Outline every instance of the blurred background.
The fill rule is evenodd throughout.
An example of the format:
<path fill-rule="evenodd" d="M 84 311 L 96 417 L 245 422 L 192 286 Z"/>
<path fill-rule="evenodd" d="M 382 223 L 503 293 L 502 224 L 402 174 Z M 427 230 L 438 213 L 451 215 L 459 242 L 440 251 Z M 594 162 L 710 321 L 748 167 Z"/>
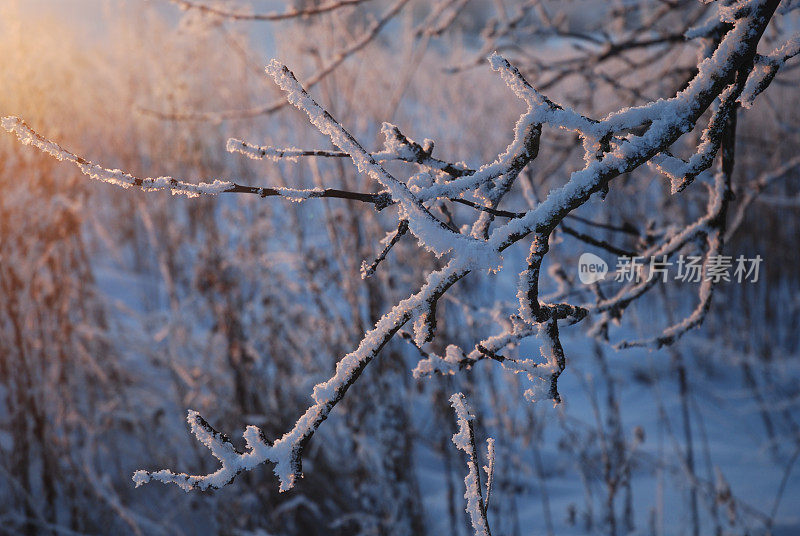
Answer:
<path fill-rule="evenodd" d="M 488 518 L 495 534 L 756 534 L 800 534 L 800 421 L 800 275 L 798 271 L 800 170 L 769 176 L 800 150 L 797 70 L 788 65 L 753 108 L 740 114 L 731 218 L 742 217 L 726 245 L 726 255 L 764 258 L 757 283 L 721 283 L 704 326 L 662 350 L 614 350 L 615 341 L 654 335 L 696 306 L 696 285 L 669 281 L 635 303 L 605 337 L 589 333 L 591 320 L 561 331 L 568 362 L 560 387 L 563 405 L 525 400 L 526 381 L 484 361 L 461 375 L 415 380 L 410 373 L 421 355 L 401 337 L 389 344 L 309 443 L 300 484 L 282 495 L 269 466 L 241 475 L 222 491 L 189 493 L 155 484 L 134 490 L 130 475 L 139 468 L 211 473 L 218 464 L 184 425 L 188 407 L 238 442 L 245 424 L 259 425 L 271 439 L 282 435 L 309 404 L 311 391 L 390 306 L 413 292 L 441 260 L 419 250 L 413 238 L 401 241 L 372 277 L 361 280 L 361 262 L 376 257 L 397 219 L 365 205 L 339 199 L 298 202 L 252 196 L 182 197 L 128 190 L 92 181 L 74 169 L 0 135 L 0 534 L 469 535 L 464 503 L 464 459 L 449 441 L 456 428 L 447 398 L 464 390 L 476 412 L 478 438 L 495 437 L 499 455 Z M 330 143 L 282 95 L 262 69 L 273 56 L 286 63 L 317 99 L 369 149 L 381 150 L 381 122 L 393 122 L 410 138 L 435 140 L 435 156 L 476 168 L 505 150 L 523 105 L 484 61 L 493 49 L 503 53 L 546 95 L 596 118 L 622 107 L 674 95 L 695 72 L 701 45 L 682 36 L 708 19 L 713 7 L 694 1 L 374 0 L 320 14 L 272 22 L 227 15 L 156 0 L 0 0 L 0 116 L 19 115 L 34 129 L 89 160 L 143 177 L 169 175 L 190 180 L 230 179 L 243 184 L 375 191 L 376 186 L 344 159 L 311 158 L 295 162 L 252 161 L 224 150 L 229 136 L 278 147 L 330 148 Z M 702 181 L 674 197 L 665 179 L 644 168 L 616 180 L 607 196 L 578 209 L 575 229 L 630 250 L 699 216 L 708 197 Z M 503 271 L 470 275 L 440 302 L 439 329 L 429 349 L 441 354 L 448 344 L 475 345 L 516 308 L 516 280 L 528 250 L 524 242 L 507 251 Z M 583 165 L 581 144 L 573 135 L 545 128 L 539 157 L 524 174 L 503 209 L 524 210 Z M 580 303 L 594 297 L 576 281 L 579 254 L 589 250 L 616 267 L 617 256 L 559 232 L 548 256 L 545 289 Z M 313 7 L 326 1 L 204 3 L 240 15 Z M 799 29 L 796 10 L 776 18 L 764 38 L 766 52 Z M 457 205 L 438 209 L 457 224 L 465 223 L 471 209 Z M 538 343 L 530 339 L 513 352 L 537 357 Z M 699 130 L 673 149 L 688 156 Z"/>

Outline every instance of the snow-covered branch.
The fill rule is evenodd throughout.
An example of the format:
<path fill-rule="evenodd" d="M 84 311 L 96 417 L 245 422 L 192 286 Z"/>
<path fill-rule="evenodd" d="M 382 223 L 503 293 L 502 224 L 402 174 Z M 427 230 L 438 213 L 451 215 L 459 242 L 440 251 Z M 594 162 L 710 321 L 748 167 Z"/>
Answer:
<path fill-rule="evenodd" d="M 466 453 L 468 457 L 467 465 L 468 473 L 464 480 L 466 490 L 464 496 L 466 503 L 466 511 L 469 515 L 474 532 L 476 536 L 492 536 L 487 517 L 487 505 L 490 487 L 487 483 L 486 501 L 484 500 L 480 475 L 478 454 L 473 424 L 474 416 L 466 401 L 465 396 L 461 393 L 455 393 L 449 400 L 456 415 L 458 432 L 452 436 L 452 441 L 456 447 Z M 493 466 L 493 443 L 490 439 L 489 446 L 490 466 Z"/>
<path fill-rule="evenodd" d="M 448 346 L 445 357 L 423 354 L 415 376 L 455 372 L 487 358 L 514 372 L 527 374 L 534 386 L 525 393 L 530 400 L 548 398 L 559 403 L 558 378 L 565 369 L 566 361 L 558 327 L 580 321 L 589 313 L 614 317 L 656 283 L 652 281 L 623 287 L 614 295 L 591 304 L 545 303 L 539 295 L 542 264 L 550 250 L 553 233 L 571 213 L 597 194 L 605 194 L 614 179 L 649 162 L 674 178 L 677 192 L 687 187 L 698 174 L 712 166 L 717 153 L 723 153 L 706 213 L 681 231 L 669 232 L 643 250 L 642 255 L 670 256 L 698 237 L 706 238 L 706 260 L 721 251 L 725 234 L 737 104 L 743 94 L 756 96 L 748 80 L 757 65 L 772 65 L 797 53 L 794 41 L 777 51 L 774 62 L 759 59 L 755 50 L 779 2 L 775 0 L 737 2 L 736 9 L 725 11 L 726 29 L 713 52 L 697 66 L 697 74 L 675 96 L 616 111 L 596 120 L 550 99 L 532 86 L 509 61 L 495 53 L 488 60 L 514 94 L 526 104 L 504 153 L 474 170 L 432 157 L 432 142 L 417 144 L 389 123 L 384 124 L 384 150 L 372 154 L 306 90 L 323 77 L 315 74 L 304 87 L 287 67 L 275 59 L 265 68 L 293 105 L 340 150 L 336 151 L 264 148 L 233 139 L 227 148 L 252 158 L 287 159 L 314 156 L 350 158 L 358 171 L 368 176 L 380 192 L 375 194 L 337 190 L 248 187 L 224 180 L 196 184 L 168 177 L 140 178 L 91 163 L 36 133 L 17 117 L 4 118 L 1 125 L 20 139 L 61 160 L 69 161 L 91 178 L 124 187 L 169 191 L 194 197 L 201 194 L 244 193 L 300 200 L 319 197 L 353 199 L 374 204 L 378 209 L 396 206 L 397 230 L 387 235 L 384 248 L 372 264 L 364 265 L 363 274 L 372 274 L 393 246 L 410 231 L 421 247 L 442 259 L 443 267 L 428 274 L 420 289 L 390 308 L 363 337 L 356 349 L 341 358 L 332 377 L 313 388 L 313 402 L 290 429 L 273 443 L 254 425 L 243 431 L 248 450 L 240 452 L 197 413 L 189 412 L 188 421 L 193 433 L 221 463 L 219 470 L 204 476 L 168 471 L 137 471 L 133 478 L 138 485 L 155 480 L 189 489 L 218 488 L 232 481 L 236 475 L 270 461 L 284 491 L 293 487 L 302 474 L 302 453 L 314 434 L 373 359 L 408 322 L 413 322 L 413 343 L 420 349 L 435 336 L 437 302 L 450 288 L 469 273 L 499 270 L 505 249 L 531 236 L 530 252 L 517 289 L 518 310 L 506 330 L 480 342 L 468 354 L 456 346 Z M 544 125 L 579 135 L 583 142 L 584 165 L 527 210 L 513 213 L 497 208 L 524 169 L 540 154 Z M 476 534 L 489 534 L 469 414 L 461 396 L 452 400 L 461 428 L 453 442 L 471 455 L 467 500 Z M 668 344 L 702 321 L 710 303 L 713 283 L 703 284 L 699 291 L 700 303 L 693 313 L 652 341 L 637 341 L 623 345 Z M 694 128 L 716 101 L 711 117 L 694 155 L 685 162 L 671 155 L 670 147 Z M 479 210 L 471 226 L 458 227 L 433 215 L 436 204 L 450 200 Z M 500 351 L 531 335 L 540 338 L 542 360 L 505 357 Z M 408 1 L 401 0 L 360 39 L 338 56 L 334 64 L 368 43 Z M 389 172 L 382 163 L 394 160 L 417 167 L 406 176 Z M 498 215 L 509 219 L 498 223 L 493 218 Z"/>

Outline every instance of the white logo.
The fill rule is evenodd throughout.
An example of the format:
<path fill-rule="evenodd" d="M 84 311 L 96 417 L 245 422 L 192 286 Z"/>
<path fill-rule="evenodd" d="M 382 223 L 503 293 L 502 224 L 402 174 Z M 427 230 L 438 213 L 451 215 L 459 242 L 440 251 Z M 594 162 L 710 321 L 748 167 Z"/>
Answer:
<path fill-rule="evenodd" d="M 585 252 L 579 258 L 579 265 L 578 274 L 580 281 L 584 284 L 591 284 L 603 280 L 608 272 L 608 265 L 603 259 L 591 253 Z"/>

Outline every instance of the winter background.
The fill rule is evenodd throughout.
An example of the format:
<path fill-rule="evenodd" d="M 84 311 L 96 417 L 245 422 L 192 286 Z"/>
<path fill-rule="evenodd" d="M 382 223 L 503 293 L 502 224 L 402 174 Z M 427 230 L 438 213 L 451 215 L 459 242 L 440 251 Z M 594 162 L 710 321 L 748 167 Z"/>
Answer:
<path fill-rule="evenodd" d="M 697 284 L 673 281 L 654 287 L 608 327 L 608 341 L 592 332 L 592 318 L 560 330 L 568 365 L 559 382 L 562 404 L 525 399 L 531 382 L 487 359 L 455 375 L 413 376 L 421 351 L 401 335 L 387 345 L 307 445 L 301 481 L 284 494 L 268 463 L 240 475 L 223 489 L 201 492 L 153 483 L 135 489 L 131 476 L 139 469 L 211 473 L 220 465 L 186 428 L 186 410 L 197 410 L 240 449 L 245 425 L 258 425 L 270 439 L 280 437 L 311 403 L 310 393 L 390 307 L 413 292 L 443 261 L 405 237 L 371 277 L 362 279 L 361 261 L 375 259 L 397 213 L 342 199 L 291 200 L 234 194 L 190 198 L 93 182 L 75 168 L 19 144 L 10 133 L 0 135 L 0 534 L 472 535 L 464 497 L 465 456 L 450 441 L 457 428 L 449 396 L 462 391 L 469 401 L 482 457 L 486 438 L 494 438 L 496 457 L 488 519 L 495 535 L 683 534 L 800 535 L 800 370 L 798 360 L 800 341 L 800 168 L 794 160 L 800 147 L 797 70 L 789 63 L 754 106 L 739 115 L 732 213 L 758 189 L 725 247 L 725 255 L 763 258 L 757 283 L 720 283 L 704 323 L 668 347 L 615 349 L 619 341 L 652 337 L 691 312 L 697 301 Z M 262 186 L 378 191 L 346 158 L 255 160 L 225 151 L 228 137 L 280 147 L 333 149 L 263 71 L 271 57 L 286 63 L 316 98 L 370 150 L 382 150 L 381 122 L 391 121 L 409 138 L 435 140 L 434 156 L 475 169 L 502 153 L 525 106 L 490 68 L 485 56 L 499 50 L 548 96 L 591 116 L 673 95 L 697 66 L 698 44 L 678 36 L 714 16 L 713 7 L 694 1 L 371 1 L 318 15 L 277 21 L 237 20 L 156 0 L 0 0 L 0 116 L 18 115 L 38 132 L 89 160 L 142 177 L 174 176 L 193 182 L 221 179 Z M 657 172 L 644 166 L 614 181 L 606 199 L 594 198 L 566 220 L 576 233 L 554 233 L 543 271 L 542 294 L 565 293 L 577 304 L 595 298 L 578 280 L 578 257 L 586 251 L 601 256 L 614 271 L 618 255 L 577 238 L 586 234 L 629 251 L 703 212 L 708 181 L 702 178 L 677 196 Z M 443 356 L 451 343 L 468 349 L 497 330 L 516 306 L 518 273 L 524 268 L 530 240 L 506 250 L 500 272 L 470 274 L 439 301 L 437 334 L 423 350 Z M 580 140 L 572 133 L 545 128 L 539 153 L 500 208 L 521 211 L 583 165 Z M 207 2 L 240 13 L 265 13 L 327 2 Z M 771 44 L 785 40 L 798 29 L 798 12 L 788 8 L 764 35 Z M 468 206 L 451 204 L 435 213 L 461 224 L 474 214 Z M 541 340 L 530 336 L 507 353 L 537 357 Z M 703 128 L 673 148 L 689 156 Z M 619 52 L 606 44 L 628 39 L 637 44 Z M 783 172 L 760 189 L 751 186 L 777 169 Z"/>

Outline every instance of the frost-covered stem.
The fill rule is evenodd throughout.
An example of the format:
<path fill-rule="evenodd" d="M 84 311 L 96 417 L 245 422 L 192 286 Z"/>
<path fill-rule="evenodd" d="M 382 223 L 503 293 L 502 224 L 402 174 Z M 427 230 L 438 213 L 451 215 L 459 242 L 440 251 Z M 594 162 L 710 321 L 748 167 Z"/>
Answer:
<path fill-rule="evenodd" d="M 765 90 L 771 83 L 786 61 L 800 54 L 800 35 L 795 35 L 780 47 L 767 56 L 756 56 L 756 66 L 750 74 L 742 94 L 739 101 L 743 107 L 750 108 L 753 104 L 757 96 Z"/>
<path fill-rule="evenodd" d="M 512 327 L 501 333 L 488 338 L 478 343 L 472 351 L 466 353 L 454 345 L 448 345 L 445 357 L 427 353 L 418 348 L 423 358 L 414 369 L 413 373 L 416 378 L 434 375 L 449 375 L 471 367 L 480 360 L 491 359 L 500 363 L 508 372 L 525 374 L 534 385 L 524 393 L 527 399 L 535 401 L 547 398 L 557 404 L 561 401 L 557 386 L 558 378 L 565 368 L 566 362 L 565 355 L 560 342 L 557 323 L 559 319 L 567 319 L 574 323 L 585 316 L 586 311 L 567 304 L 545 305 L 547 320 L 534 324 L 528 323 L 515 316 L 510 319 Z M 523 339 L 538 335 L 541 342 L 541 356 L 545 362 L 529 359 L 516 359 L 500 354 L 501 349 L 515 344 Z"/>
<path fill-rule="evenodd" d="M 489 505 L 494 479 L 496 457 L 495 444 L 494 438 L 487 438 L 487 450 L 488 466 L 484 466 L 487 476 L 485 506 L 485 510 L 488 514 Z"/>
<path fill-rule="evenodd" d="M 464 497 L 467 503 L 466 510 L 469 515 L 476 536 L 490 536 L 491 532 L 488 523 L 486 505 L 483 498 L 481 481 L 478 466 L 479 461 L 473 426 L 474 416 L 467 404 L 463 393 L 459 392 L 451 396 L 450 401 L 456 415 L 458 431 L 451 439 L 458 449 L 464 451 L 468 456 L 468 473 L 464 480 L 466 489 Z"/>
<path fill-rule="evenodd" d="M 289 188 L 248 186 L 229 181 L 215 180 L 210 183 L 194 183 L 166 176 L 154 178 L 144 178 L 136 177 L 121 170 L 105 168 L 67 150 L 55 142 L 44 137 L 27 125 L 22 119 L 12 116 L 6 116 L 0 121 L 0 125 L 9 132 L 15 134 L 23 144 L 31 145 L 61 161 L 67 161 L 76 165 L 84 175 L 96 180 L 127 188 L 136 188 L 146 191 L 167 191 L 177 195 L 185 195 L 189 197 L 227 193 L 250 194 L 262 197 L 282 197 L 295 201 L 316 198 L 334 198 L 358 201 L 373 204 L 379 210 L 391 204 L 391 198 L 386 194 L 363 193 L 336 189 L 295 189 Z"/>
<path fill-rule="evenodd" d="M 362 261 L 361 272 L 362 279 L 372 276 L 375 272 L 379 264 L 385 259 L 389 252 L 400 240 L 408 231 L 408 221 L 404 219 L 399 222 L 397 229 L 390 236 L 384 248 L 378 256 L 374 259 L 372 263 L 368 265 L 366 261 Z"/>
<path fill-rule="evenodd" d="M 539 364 L 530 360 L 518 361 L 499 354 L 500 350 L 522 339 L 535 335 L 536 330 L 530 326 L 511 333 L 507 331 L 479 342 L 469 354 L 465 353 L 455 345 L 448 346 L 445 358 L 425 352 L 408 333 L 403 335 L 419 352 L 422 358 L 413 372 L 414 377 L 419 378 L 424 376 L 452 374 L 463 369 L 468 369 L 478 362 L 484 359 L 491 359 L 496 361 L 513 372 L 533 371 Z"/>
<path fill-rule="evenodd" d="M 181 194 L 193 197 L 203 194 L 213 195 L 226 191 L 232 191 L 242 187 L 231 182 L 216 180 L 211 183 L 204 183 L 194 184 L 168 177 L 146 178 L 137 178 L 118 169 L 113 170 L 104 168 L 85 159 L 63 148 L 54 142 L 43 137 L 28 126 L 22 119 L 12 116 L 8 116 L 1 119 L 0 124 L 7 131 L 16 135 L 20 142 L 26 145 L 32 145 L 60 161 L 67 161 L 76 165 L 82 173 L 94 179 L 126 188 L 135 187 L 147 191 L 165 190 L 175 194 Z"/>
<path fill-rule="evenodd" d="M 422 145 L 409 138 L 401 132 L 397 126 L 384 121 L 381 130 L 385 138 L 386 153 L 397 155 L 397 159 L 418 164 L 430 170 L 436 170 L 444 172 L 453 177 L 460 177 L 475 172 L 471 169 L 461 164 L 456 165 L 439 159 L 432 156 L 433 144 L 432 140 L 425 140 Z"/>
<path fill-rule="evenodd" d="M 544 310 L 540 305 L 538 295 L 539 275 L 542 261 L 549 248 L 549 233 L 536 233 L 533 237 L 527 261 L 528 266 L 520 275 L 518 291 L 519 307 L 520 316 L 527 322 L 534 324 L 546 320 Z"/>
<path fill-rule="evenodd" d="M 573 323 L 582 319 L 586 313 L 584 309 L 564 303 L 560 304 L 544 304 L 539 302 L 539 278 L 542 262 L 549 249 L 549 234 L 552 230 L 534 233 L 527 262 L 527 267 L 520 275 L 517 294 L 519 302 L 519 315 L 526 322 L 533 325 L 545 322 L 552 318 L 559 319 L 569 319 Z"/>
<path fill-rule="evenodd" d="M 445 358 L 424 351 L 411 339 L 422 358 L 412 373 L 417 378 L 434 375 L 449 375 L 471 367 L 481 360 L 490 359 L 500 363 L 508 372 L 526 374 L 529 379 L 537 384 L 543 381 L 547 383 L 545 390 L 536 388 L 527 394 L 538 400 L 540 392 L 548 393 L 552 374 L 558 367 L 556 360 L 550 360 L 551 351 L 543 351 L 544 363 L 531 359 L 517 359 L 500 354 L 502 350 L 517 343 L 523 339 L 541 334 L 542 327 L 524 323 L 517 317 L 512 317 L 512 328 L 501 333 L 490 337 L 476 344 L 473 350 L 467 353 L 454 345 L 447 346 Z"/>
<path fill-rule="evenodd" d="M 556 404 L 560 403 L 561 399 L 558 389 L 558 379 L 566 366 L 566 361 L 564 351 L 560 340 L 558 328 L 558 320 L 555 318 L 550 318 L 540 331 L 540 335 L 544 338 L 542 349 L 543 356 L 547 359 L 550 371 L 548 398 Z"/>
<path fill-rule="evenodd" d="M 372 153 L 372 157 L 378 162 L 386 162 L 395 160 L 418 164 L 431 170 L 442 171 L 454 177 L 458 177 L 474 172 L 462 166 L 458 166 L 433 157 L 430 151 L 402 134 L 396 126 L 389 123 L 384 123 L 382 130 L 386 138 L 387 149 L 383 151 Z M 349 158 L 350 154 L 344 151 L 311 149 L 283 148 L 255 145 L 236 138 L 229 138 L 226 147 L 228 152 L 242 154 L 253 160 L 294 161 L 301 157 Z"/>
<path fill-rule="evenodd" d="M 229 153 L 236 153 L 244 155 L 253 160 L 268 160 L 279 161 L 283 160 L 294 161 L 301 157 L 306 157 L 349 158 L 349 154 L 342 151 L 311 149 L 299 149 L 294 147 L 280 148 L 269 146 L 264 146 L 256 145 L 240 139 L 234 138 L 229 138 L 225 147 Z M 378 156 L 374 155 L 372 156 L 379 160 Z M 383 160 L 389 160 L 388 156 Z"/>

